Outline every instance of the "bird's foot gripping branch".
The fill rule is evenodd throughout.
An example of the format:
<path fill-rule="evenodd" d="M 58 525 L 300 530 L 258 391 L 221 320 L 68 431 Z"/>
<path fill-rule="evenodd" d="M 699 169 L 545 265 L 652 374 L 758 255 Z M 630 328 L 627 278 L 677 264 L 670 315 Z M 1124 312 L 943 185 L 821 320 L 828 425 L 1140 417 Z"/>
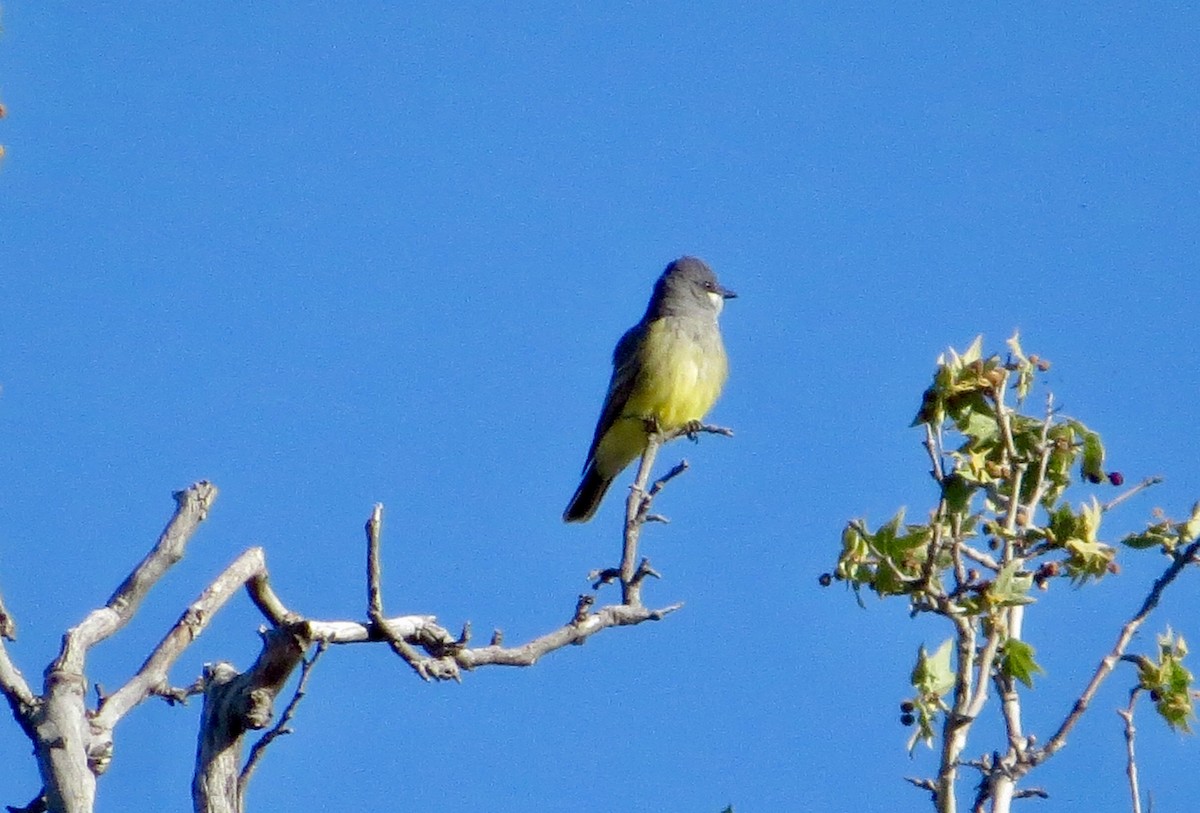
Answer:
<path fill-rule="evenodd" d="M 1124 476 L 1105 469 L 1101 436 L 1079 420 L 1059 413 L 1050 394 L 1036 413 L 1024 408 L 1040 374 L 1049 369 L 1049 362 L 1024 352 L 1014 335 L 1004 355 L 983 356 L 979 338 L 963 353 L 951 351 L 940 358 L 913 425 L 922 428 L 935 492 L 927 522 L 905 523 L 903 510 L 877 529 L 858 519 L 847 523 L 835 571 L 820 580 L 846 582 L 861 603 L 864 592 L 906 600 L 909 613 L 937 616 L 949 627 L 950 637 L 930 652 L 921 646 L 911 675 L 914 694 L 901 703 L 902 723 L 914 727 L 909 750 L 922 742 L 939 749 L 937 777 L 908 780 L 931 793 L 937 811 L 955 812 L 959 768 L 970 765 L 980 775 L 971 810 L 1008 811 L 1012 799 L 1047 794 L 1043 789 L 1019 787 L 1031 769 L 1058 752 L 1105 680 L 1124 659 L 1133 635 L 1157 604 L 1164 590 L 1196 559 L 1200 544 L 1200 504 L 1180 523 L 1159 516 L 1145 529 L 1126 535 L 1117 546 L 1103 541 L 1101 525 L 1111 510 L 1162 479 L 1152 476 L 1121 492 Z M 1098 654 L 1089 681 L 1041 735 L 1024 719 L 1022 699 L 1044 672 L 1023 632 L 1024 614 L 1035 609 L 1039 593 L 1061 584 L 1083 587 L 1119 574 L 1118 550 L 1158 550 L 1169 562 L 1157 580 L 1136 600 L 1110 651 Z M 1127 676 L 1133 692 L 1149 692 L 1161 717 L 1173 728 L 1186 730 L 1192 716 L 1193 678 L 1181 661 L 1187 650 L 1181 639 L 1167 632 L 1153 655 L 1132 658 L 1138 669 Z M 965 755 L 973 724 L 987 711 L 995 712 L 1005 734 L 1003 745 L 981 749 L 985 756 L 969 760 Z M 1136 810 L 1140 810 L 1130 722 L 1128 768 Z M 1081 503 L 1068 500 L 1082 489 Z"/>

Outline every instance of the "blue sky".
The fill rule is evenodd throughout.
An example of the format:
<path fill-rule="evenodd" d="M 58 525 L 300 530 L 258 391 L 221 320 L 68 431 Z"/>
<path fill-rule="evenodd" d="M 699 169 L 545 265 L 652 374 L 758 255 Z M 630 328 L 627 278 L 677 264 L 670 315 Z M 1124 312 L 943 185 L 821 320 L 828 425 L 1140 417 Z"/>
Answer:
<path fill-rule="evenodd" d="M 663 623 L 608 632 L 526 670 L 480 670 L 461 685 L 422 685 L 383 647 L 335 650 L 318 667 L 291 736 L 273 745 L 251 791 L 252 810 L 438 808 L 447 811 L 638 811 L 927 810 L 927 798 L 900 780 L 932 770 L 927 752 L 908 759 L 898 715 L 917 643 L 938 644 L 946 632 L 895 607 L 818 588 L 848 517 L 884 520 L 901 504 L 920 515 L 933 500 L 918 432 L 908 428 L 938 352 L 983 332 L 994 350 L 1017 328 L 1027 347 L 1054 361 L 1048 380 L 1064 408 L 1102 432 L 1127 480 L 1161 472 L 1168 481 L 1112 518 L 1110 539 L 1139 526 L 1155 506 L 1183 515 L 1200 493 L 1200 366 L 1196 359 L 1200 14 L 1184 5 L 1045 7 L 754 4 L 285 4 L 217 12 L 200 4 L 9 2 L 2 7 L 0 212 L 0 589 L 22 628 L 12 654 L 32 679 L 52 657 L 62 631 L 103 600 L 152 543 L 171 509 L 170 492 L 205 477 L 222 489 L 211 519 L 129 629 L 93 653 L 90 679 L 117 686 L 207 581 L 247 545 L 262 545 L 283 600 L 316 618 L 360 618 L 364 611 L 362 524 L 376 500 L 385 504 L 385 602 L 390 613 L 422 612 L 522 640 L 564 622 L 589 570 L 616 562 L 621 508 L 612 498 L 586 527 L 559 522 L 587 449 L 617 336 L 638 318 L 662 265 L 683 253 L 700 254 L 740 296 L 724 312 L 732 379 L 711 417 L 738 434 L 669 449 L 694 465 L 658 502 L 673 523 L 649 530 L 645 548 L 665 578 L 647 587 L 648 602 L 687 605 Z M 1025 626 L 1048 672 L 1027 704 L 1029 728 L 1046 736 L 1161 566 L 1151 553 L 1091 591 L 1055 590 Z M 97 810 L 186 809 L 198 707 L 143 706 L 122 725 Z M 1126 811 L 1116 680 L 1065 750 L 1036 775 L 1058 811 Z M 1142 780 L 1164 811 L 1192 803 L 1177 766 L 1196 762 L 1197 742 L 1168 732 L 1142 709 Z M 239 596 L 172 674 L 186 685 L 208 660 L 252 661 L 258 620 Z M 0 724 L 0 801 L 23 804 L 36 789 L 35 768 L 16 725 Z M 1176 587 L 1138 642 L 1147 648 L 1166 623 L 1199 637 L 1196 573 Z"/>

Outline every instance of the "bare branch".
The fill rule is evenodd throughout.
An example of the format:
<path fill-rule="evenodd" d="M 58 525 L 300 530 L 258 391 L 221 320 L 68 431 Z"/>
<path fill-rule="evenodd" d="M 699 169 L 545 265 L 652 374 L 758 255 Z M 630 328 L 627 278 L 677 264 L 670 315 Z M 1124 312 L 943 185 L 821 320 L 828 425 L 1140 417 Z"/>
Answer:
<path fill-rule="evenodd" d="M 995 572 L 999 571 L 1001 566 L 993 557 L 969 545 L 963 544 L 959 544 L 958 549 L 962 556 L 971 560 Z"/>
<path fill-rule="evenodd" d="M 383 507 L 381 503 L 376 503 L 365 527 L 368 545 L 368 561 L 367 576 L 368 598 L 368 618 L 373 620 L 382 618 L 383 613 L 380 583 L 381 579 L 381 568 L 379 554 Z"/>
<path fill-rule="evenodd" d="M 23 675 L 10 658 L 2 638 L 0 638 L 0 691 L 6 699 L 15 718 L 28 737 L 34 737 L 33 728 L 33 715 L 37 701 Z"/>
<path fill-rule="evenodd" d="M 128 623 L 145 597 L 161 577 L 182 559 L 190 537 L 206 517 L 218 493 L 217 488 L 205 480 L 173 495 L 178 506 L 154 547 L 126 578 L 109 599 L 104 607 L 91 612 L 80 625 L 70 630 L 64 638 L 62 649 L 51 670 L 82 674 L 85 654 L 90 647 L 112 635 Z"/>
<path fill-rule="evenodd" d="M 1130 693 L 1129 703 L 1125 709 L 1119 709 L 1115 712 L 1124 720 L 1124 735 L 1126 743 L 1127 759 L 1126 772 L 1129 783 L 1131 797 L 1132 813 L 1142 813 L 1138 771 L 1135 752 L 1135 741 L 1136 729 L 1134 723 L 1134 711 L 1140 688 L 1136 687 Z"/>
<path fill-rule="evenodd" d="M 1041 502 L 1050 484 L 1046 476 L 1053 449 L 1052 445 L 1049 441 L 1049 434 L 1053 424 L 1055 413 L 1053 392 L 1046 395 L 1046 404 L 1041 436 L 1039 442 L 1040 452 L 1037 477 L 1035 481 L 1036 486 L 1026 505 L 1026 514 L 1027 524 L 1033 524 L 1037 508 Z M 1020 492 L 1013 490 L 1014 496 Z"/>
<path fill-rule="evenodd" d="M 467 670 L 487 665 L 516 666 L 531 666 L 544 655 L 568 645 L 582 643 L 593 634 L 609 627 L 634 625 L 647 621 L 656 621 L 683 607 L 681 603 L 654 610 L 642 606 L 614 605 L 607 606 L 587 615 L 581 620 L 574 618 L 565 626 L 516 647 L 488 646 L 476 649 L 465 649 L 455 654 L 455 661 Z"/>
<path fill-rule="evenodd" d="M 201 691 L 205 696 L 193 789 L 197 810 L 235 812 L 267 744 L 283 734 L 305 689 L 310 667 L 329 644 L 387 641 L 425 679 L 460 679 L 461 670 L 490 665 L 527 666 L 561 647 L 582 643 L 601 629 L 659 620 L 682 605 L 651 609 L 637 601 L 594 609 L 594 596 L 581 596 L 566 624 L 518 646 L 505 647 L 498 632 L 487 646 L 471 649 L 469 621 L 457 637 L 439 625 L 433 615 L 383 616 L 379 552 L 382 506 L 376 506 L 366 528 L 368 545 L 368 618 L 365 622 L 309 620 L 289 610 L 271 588 L 263 549 L 251 548 L 236 558 L 186 609 L 130 680 L 107 696 L 97 686 L 98 710 L 88 713 L 83 666 L 88 650 L 126 625 L 161 576 L 182 558 L 186 545 L 218 494 L 215 487 L 203 481 L 176 495 L 177 509 L 151 551 L 106 602 L 65 635 L 61 649 L 46 675 L 46 698 L 38 699 L 20 675 L 0 640 L 0 686 L 33 742 L 46 783 L 45 801 L 30 804 L 65 813 L 91 813 L 96 777 L 107 768 L 113 752 L 112 729 L 132 709 L 153 695 L 178 703 Z M 202 682 L 178 689 L 169 683 L 169 670 L 241 586 L 272 627 L 263 631 L 264 647 L 254 665 L 242 674 L 227 663 L 207 667 Z M 261 739 L 241 772 L 236 763 L 245 731 L 265 728 L 271 720 L 273 701 L 297 666 L 303 669 L 297 691 L 274 729 Z M 638 525 L 645 520 L 650 498 L 686 468 L 681 464 L 646 489 L 644 475 L 639 481 Z M 643 579 L 658 575 L 644 558 L 627 574 L 616 574 L 635 597 Z M 703 431 L 729 434 L 716 427 L 689 427 L 667 437 Z M 304 654 L 313 642 L 319 647 L 310 662 Z M 55 736 L 42 736 L 43 727 Z"/>
<path fill-rule="evenodd" d="M 1091 679 L 1056 732 L 1045 745 L 1030 755 L 1029 767 L 1035 766 L 1051 756 L 1064 746 L 1068 735 L 1086 710 L 1103 682 L 1121 658 L 1137 630 L 1158 604 L 1164 591 L 1179 575 L 1186 566 L 1195 562 L 1200 546 L 1200 539 L 1189 544 L 1182 552 L 1174 553 L 1172 562 L 1155 582 L 1136 614 L 1123 626 L 1111 652 L 1102 659 Z"/>
<path fill-rule="evenodd" d="M 273 626 L 283 626 L 290 623 L 301 620 L 299 616 L 289 611 L 274 592 L 270 585 L 268 573 L 264 567 L 262 572 L 253 575 L 246 585 L 247 593 L 256 607 Z"/>
<path fill-rule="evenodd" d="M 1165 478 L 1160 475 L 1148 477 L 1102 506 L 1102 511 L 1106 512 L 1129 499 L 1140 492 L 1163 482 Z"/>
<path fill-rule="evenodd" d="M 192 785 L 194 809 L 206 813 L 239 813 L 239 778 L 241 774 L 241 744 L 247 731 L 264 729 L 271 722 L 273 702 L 298 664 L 303 662 L 308 642 L 300 636 L 303 624 L 294 628 L 274 628 L 262 631 L 263 648 L 255 662 L 246 672 L 240 673 L 229 663 L 219 663 L 205 668 L 205 688 L 196 764 Z"/>
<path fill-rule="evenodd" d="M 937 483 L 941 484 L 945 479 L 940 442 L 931 425 L 927 421 L 924 425 L 925 437 L 923 444 L 930 458 L 932 468 L 930 474 Z"/>
<path fill-rule="evenodd" d="M 956 644 L 954 702 L 951 709 L 945 713 L 942 736 L 942 746 L 934 800 L 938 813 L 953 813 L 956 809 L 955 787 L 960 756 L 966 744 L 968 732 L 974 720 L 969 711 L 971 703 L 973 674 L 976 667 L 976 631 L 973 621 L 959 614 L 945 613 L 956 629 Z"/>
<path fill-rule="evenodd" d="M 268 746 L 278 737 L 292 733 L 290 723 L 300 702 L 306 694 L 307 686 L 312 669 L 328 647 L 327 643 L 319 642 L 313 655 L 302 662 L 300 677 L 294 694 L 274 727 L 269 730 L 252 746 L 246 763 L 238 776 L 238 787 L 239 809 L 245 810 L 245 794 L 250 780 Z"/>
<path fill-rule="evenodd" d="M 99 730 L 110 730 L 127 712 L 153 694 L 161 694 L 169 688 L 168 673 L 175 662 L 208 625 L 216 614 L 235 593 L 254 578 L 266 573 L 265 553 L 258 547 L 245 551 L 218 576 L 183 613 L 146 660 L 136 674 L 117 691 L 105 698 L 96 715 L 93 724 Z"/>
<path fill-rule="evenodd" d="M 433 678 L 442 678 L 441 674 L 432 673 L 427 662 L 408 644 L 403 636 L 391 634 L 383 619 L 381 587 L 380 543 L 383 505 L 377 503 L 374 507 L 371 516 L 365 526 L 367 546 L 368 617 L 374 629 L 378 631 L 388 643 L 393 652 L 403 659 L 422 679 L 427 681 Z M 457 673 L 444 677 L 459 678 Z"/>
<path fill-rule="evenodd" d="M 640 587 L 645 576 L 653 571 L 639 567 L 638 548 L 642 526 L 649 521 L 666 522 L 664 517 L 650 514 L 650 508 L 654 498 L 668 482 L 687 470 L 689 464 L 685 460 L 671 468 L 667 473 L 647 487 L 653 465 L 659 450 L 664 444 L 683 436 L 695 440 L 700 432 L 732 437 L 733 431 L 724 427 L 693 422 L 666 432 L 660 431 L 653 421 L 648 421 L 646 447 L 641 457 L 633 485 L 627 498 L 621 562 L 619 567 L 595 571 L 590 576 L 595 582 L 594 587 L 610 582 L 619 577 L 622 590 L 622 603 L 632 607 L 641 607 Z"/>
<path fill-rule="evenodd" d="M 630 606 L 641 606 L 640 583 L 634 581 L 640 532 L 653 497 L 647 492 L 646 487 L 653 464 L 659 448 L 664 441 L 664 436 L 653 430 L 648 436 L 646 448 L 641 457 L 635 480 L 626 501 L 626 515 L 624 528 L 622 556 L 619 571 L 623 603 Z"/>
<path fill-rule="evenodd" d="M 216 498 L 217 488 L 203 481 L 175 494 L 176 510 L 151 551 L 116 590 L 104 606 L 89 613 L 82 622 L 64 635 L 59 654 L 45 672 L 43 701 L 37 712 L 37 728 L 55 732 L 55 736 L 34 737 L 34 749 L 40 771 L 46 782 L 47 806 L 58 813 L 91 813 L 94 801 L 96 776 L 105 770 L 112 754 L 111 729 L 96 729 L 88 715 L 84 666 L 88 650 L 126 625 L 150 590 L 171 567 L 181 560 L 188 542 Z"/>
<path fill-rule="evenodd" d="M 450 676 L 460 668 L 469 670 L 488 665 L 511 666 L 530 666 L 546 654 L 569 645 L 581 643 L 602 629 L 659 620 L 684 605 L 676 604 L 658 609 L 631 607 L 622 604 L 605 606 L 593 612 L 594 596 L 581 596 L 573 610 L 571 620 L 561 627 L 517 646 L 507 647 L 495 639 L 486 646 L 475 648 L 465 647 L 458 638 L 437 624 L 435 616 L 400 616 L 382 620 L 380 625 L 347 621 L 327 621 L 305 620 L 296 625 L 298 634 L 313 641 L 334 644 L 351 644 L 400 639 L 411 647 L 425 651 L 429 657 L 423 659 L 426 669 Z"/>

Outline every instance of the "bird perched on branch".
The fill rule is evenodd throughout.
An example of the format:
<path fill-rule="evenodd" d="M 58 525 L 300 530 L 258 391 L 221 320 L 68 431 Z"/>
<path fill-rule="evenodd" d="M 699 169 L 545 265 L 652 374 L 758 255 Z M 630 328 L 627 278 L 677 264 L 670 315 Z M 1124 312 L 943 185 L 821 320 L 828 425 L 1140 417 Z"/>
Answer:
<path fill-rule="evenodd" d="M 728 362 L 717 322 L 725 301 L 737 294 L 721 286 L 710 268 L 699 258 L 685 256 L 669 264 L 657 281 L 643 318 L 620 338 L 613 353 L 613 372 L 583 472 L 583 477 L 563 516 L 564 522 L 585 522 L 592 518 L 615 477 L 645 450 L 651 428 L 667 433 L 700 421 L 718 398 L 728 375 Z"/>

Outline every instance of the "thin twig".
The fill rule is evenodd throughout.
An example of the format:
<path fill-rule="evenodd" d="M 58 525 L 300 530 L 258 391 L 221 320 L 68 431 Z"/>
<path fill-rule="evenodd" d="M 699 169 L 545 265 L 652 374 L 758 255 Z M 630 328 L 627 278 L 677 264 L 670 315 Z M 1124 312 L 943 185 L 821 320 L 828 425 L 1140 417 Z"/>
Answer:
<path fill-rule="evenodd" d="M 1106 512 L 1129 499 L 1140 492 L 1163 482 L 1165 478 L 1160 475 L 1157 475 L 1146 478 L 1136 485 L 1116 497 L 1112 500 L 1102 505 L 1102 511 Z"/>
<path fill-rule="evenodd" d="M 929 423 L 924 423 L 925 437 L 923 445 L 929 455 L 931 463 L 931 475 L 936 482 L 941 484 L 945 478 L 940 443 L 938 437 Z"/>
<path fill-rule="evenodd" d="M 1127 761 L 1126 769 L 1131 795 L 1132 813 L 1142 813 L 1138 771 L 1135 752 L 1135 741 L 1136 729 L 1134 723 L 1134 714 L 1136 702 L 1140 691 L 1140 687 L 1136 687 L 1130 691 L 1129 703 L 1125 709 L 1118 709 L 1116 713 L 1124 720 L 1124 735 L 1126 743 Z"/>
<path fill-rule="evenodd" d="M 278 737 L 292 733 L 290 725 L 300 701 L 305 697 L 308 682 L 312 669 L 329 646 L 326 642 L 318 642 L 312 656 L 303 660 L 299 678 L 295 692 L 274 726 L 252 745 L 247 760 L 238 777 L 239 809 L 245 810 L 245 794 L 250 780 L 268 746 Z"/>
<path fill-rule="evenodd" d="M 1175 580 L 1186 566 L 1195 562 L 1200 546 L 1200 539 L 1189 544 L 1183 551 L 1174 554 L 1172 562 L 1154 583 L 1150 591 L 1137 612 L 1122 628 L 1111 652 L 1102 659 L 1091 679 L 1056 732 L 1043 747 L 1032 753 L 1028 765 L 1033 767 L 1050 757 L 1064 746 L 1068 735 L 1086 710 L 1103 682 L 1112 671 L 1140 626 L 1157 606 L 1165 589 Z"/>
<path fill-rule="evenodd" d="M 994 572 L 998 572 L 1001 566 L 993 557 L 977 549 L 962 543 L 959 547 L 959 551 L 963 557 L 970 559 Z"/>

